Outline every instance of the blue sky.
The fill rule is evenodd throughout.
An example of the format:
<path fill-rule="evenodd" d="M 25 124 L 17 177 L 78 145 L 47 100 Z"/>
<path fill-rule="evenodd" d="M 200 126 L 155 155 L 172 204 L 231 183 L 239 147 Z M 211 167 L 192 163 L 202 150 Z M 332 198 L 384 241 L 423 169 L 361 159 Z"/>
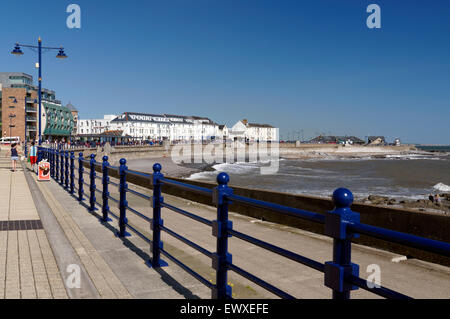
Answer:
<path fill-rule="evenodd" d="M 35 66 L 37 55 L 26 48 L 20 59 L 10 54 L 15 42 L 35 44 L 39 35 L 43 38 L 43 46 L 65 46 L 69 58 L 61 61 L 54 57 L 56 52 L 46 52 L 43 61 L 43 87 L 53 89 L 64 104 L 70 101 L 79 109 L 81 118 L 99 117 L 105 114 L 119 114 L 126 111 L 207 116 L 219 123 L 230 125 L 243 118 L 280 127 L 282 138 L 297 136 L 293 131 L 303 130 L 305 138 L 320 133 L 343 135 L 384 135 L 391 139 L 398 137 L 407 142 L 450 144 L 450 1 L 351 0 L 341 1 L 189 0 L 127 1 L 85 0 L 47 0 L 35 1 L 5 1 L 1 20 L 0 71 L 25 72 L 37 77 Z M 72 3 L 80 5 L 82 12 L 81 30 L 66 28 L 66 7 Z M 381 8 L 381 29 L 368 29 L 366 25 L 366 6 L 376 2 Z"/>

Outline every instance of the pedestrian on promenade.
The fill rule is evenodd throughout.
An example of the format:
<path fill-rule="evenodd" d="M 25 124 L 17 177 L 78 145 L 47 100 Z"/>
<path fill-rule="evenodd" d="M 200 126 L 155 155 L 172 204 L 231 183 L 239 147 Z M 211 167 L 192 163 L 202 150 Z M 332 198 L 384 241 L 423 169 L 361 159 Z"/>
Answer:
<path fill-rule="evenodd" d="M 19 158 L 18 156 L 17 145 L 18 144 L 14 143 L 11 146 L 11 152 L 10 150 L 11 155 L 12 167 L 12 171 L 15 172 L 16 170 L 16 164 Z"/>
<path fill-rule="evenodd" d="M 37 148 L 34 141 L 31 142 L 30 155 L 30 162 L 32 170 L 35 170 L 35 166 L 37 159 Z"/>

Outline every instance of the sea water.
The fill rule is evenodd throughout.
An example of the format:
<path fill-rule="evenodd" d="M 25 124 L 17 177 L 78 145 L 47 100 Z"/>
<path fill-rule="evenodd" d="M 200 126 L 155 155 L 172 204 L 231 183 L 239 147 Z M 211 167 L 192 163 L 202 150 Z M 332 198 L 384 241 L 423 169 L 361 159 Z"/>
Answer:
<path fill-rule="evenodd" d="M 427 198 L 430 193 L 442 193 L 450 191 L 450 148 L 444 148 L 434 153 L 402 155 L 388 155 L 384 158 L 367 156 L 363 158 L 348 158 L 333 156 L 317 159 L 280 159 L 278 173 L 270 175 L 260 175 L 260 167 L 267 164 L 254 162 L 252 163 L 244 162 L 228 164 L 226 163 L 214 165 L 212 171 L 199 172 L 192 175 L 188 179 L 214 182 L 218 172 L 227 172 L 230 176 L 230 185 L 270 190 L 289 193 L 313 195 L 323 197 L 330 197 L 336 188 L 345 187 L 352 191 L 356 199 L 363 199 L 370 195 L 379 195 L 402 199 L 420 199 Z"/>

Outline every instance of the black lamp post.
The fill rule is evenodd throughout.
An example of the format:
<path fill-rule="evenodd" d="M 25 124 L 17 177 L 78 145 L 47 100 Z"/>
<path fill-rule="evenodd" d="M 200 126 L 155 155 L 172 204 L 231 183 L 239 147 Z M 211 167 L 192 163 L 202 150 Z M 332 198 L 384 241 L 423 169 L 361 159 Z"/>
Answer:
<path fill-rule="evenodd" d="M 43 144 L 42 143 L 41 126 L 41 119 L 42 115 L 41 111 L 42 97 L 41 91 L 42 87 L 42 67 L 41 63 L 42 51 L 43 49 L 48 51 L 51 50 L 59 50 L 58 55 L 57 53 L 56 58 L 63 59 L 67 58 L 67 56 L 64 52 L 64 48 L 62 47 L 56 48 L 58 47 L 43 47 L 41 38 L 39 37 L 37 46 L 31 45 L 27 45 L 16 43 L 15 48 L 10 52 L 14 55 L 19 56 L 23 55 L 21 48 L 21 46 L 29 48 L 33 50 L 38 49 L 38 76 L 39 74 L 38 81 L 39 85 L 38 92 L 39 102 L 38 100 L 39 106 L 39 127 L 38 131 L 39 135 L 39 145 Z"/>

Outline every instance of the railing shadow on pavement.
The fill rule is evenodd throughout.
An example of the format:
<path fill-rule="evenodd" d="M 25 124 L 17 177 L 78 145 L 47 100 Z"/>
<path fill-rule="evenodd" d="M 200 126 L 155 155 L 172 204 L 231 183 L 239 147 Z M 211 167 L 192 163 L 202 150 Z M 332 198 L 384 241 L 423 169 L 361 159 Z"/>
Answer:
<path fill-rule="evenodd" d="M 324 215 L 317 213 L 254 199 L 233 194 L 233 189 L 228 186 L 229 176 L 225 173 L 218 173 L 217 178 L 218 186 L 212 189 L 205 188 L 166 178 L 161 172 L 161 164 L 153 165 L 153 174 L 148 174 L 128 169 L 124 157 L 119 161 L 120 167 L 111 166 L 108 162 L 108 157 L 104 156 L 101 163 L 96 162 L 95 154 L 91 154 L 89 159 L 85 159 L 82 152 L 78 154 L 78 177 L 75 177 L 75 152 L 39 147 L 38 152 L 38 160 L 47 159 L 50 163 L 51 176 L 81 202 L 89 197 L 88 211 L 95 212 L 97 206 L 101 207 L 101 221 L 108 222 L 111 216 L 118 220 L 118 236 L 124 238 L 129 235 L 128 230 L 136 234 L 149 244 L 151 253 L 150 266 L 158 270 L 167 265 L 161 258 L 161 254 L 179 266 L 211 290 L 212 299 L 232 299 L 232 292 L 227 280 L 228 271 L 232 271 L 260 286 L 281 298 L 294 299 L 292 295 L 241 268 L 234 263 L 228 249 L 228 238 L 232 236 L 253 245 L 257 246 L 308 267 L 324 273 L 324 285 L 331 289 L 333 299 L 349 299 L 351 291 L 360 288 L 385 298 L 410 299 L 410 297 L 383 286 L 370 283 L 359 277 L 359 265 L 352 262 L 352 240 L 362 234 L 432 252 L 445 256 L 450 256 L 450 243 L 443 242 L 360 223 L 359 213 L 352 211 L 350 207 L 353 202 L 353 195 L 350 190 L 343 188 L 336 189 L 333 194 L 334 209 Z M 275 212 L 325 225 L 325 235 L 333 239 L 333 255 L 331 261 L 321 263 L 233 229 L 232 221 L 228 217 L 229 206 L 235 202 L 251 207 L 268 209 Z M 211 252 L 168 228 L 161 219 L 161 208 L 168 209 L 212 228 L 212 234 L 216 239 L 216 252 Z M 165 202 L 161 192 L 165 184 L 185 191 L 210 197 L 217 210 L 217 219 L 211 221 Z M 215 271 L 216 282 L 212 283 L 164 249 L 161 239 L 161 230 L 211 259 L 211 266 Z M 153 212 L 152 219 L 128 205 L 127 192 L 138 196 L 150 202 Z M 148 180 L 153 189 L 152 197 L 128 188 L 128 176 L 138 176 Z M 147 237 L 132 225 L 128 223 L 127 212 L 140 217 L 150 224 L 152 239 Z M 119 199 L 112 197 L 109 192 L 109 185 L 117 186 L 119 190 Z M 109 205 L 110 201 L 119 205 L 119 216 L 112 212 Z M 118 183 L 112 182 L 109 177 L 112 172 L 119 179 Z M 89 172 L 89 184 L 85 180 L 84 175 L 85 165 Z M 101 193 L 102 202 L 97 202 L 96 193 Z M 97 180 L 103 186 L 100 192 L 96 186 Z M 75 181 L 78 187 L 78 196 L 75 196 Z M 90 191 L 84 192 L 84 186 L 88 187 Z M 97 171 L 102 172 L 101 177 L 97 175 Z"/>
<path fill-rule="evenodd" d="M 200 299 L 200 297 L 194 294 L 192 291 L 185 287 L 161 268 L 155 268 L 155 271 L 161 276 L 161 280 L 174 289 L 178 293 L 187 299 Z M 122 241 L 123 245 L 128 248 L 137 255 L 145 262 L 149 262 L 150 258 L 149 254 L 144 251 L 129 240 L 125 237 L 121 237 L 117 237 Z M 78 201 L 80 206 L 84 207 L 84 208 L 94 216 L 98 218 L 101 223 L 109 230 L 113 233 L 117 233 L 117 229 L 112 225 L 108 222 L 103 221 L 102 216 L 95 211 L 91 211 L 89 206 L 84 201 L 79 201 L 77 196 L 70 194 L 70 196 Z"/>

